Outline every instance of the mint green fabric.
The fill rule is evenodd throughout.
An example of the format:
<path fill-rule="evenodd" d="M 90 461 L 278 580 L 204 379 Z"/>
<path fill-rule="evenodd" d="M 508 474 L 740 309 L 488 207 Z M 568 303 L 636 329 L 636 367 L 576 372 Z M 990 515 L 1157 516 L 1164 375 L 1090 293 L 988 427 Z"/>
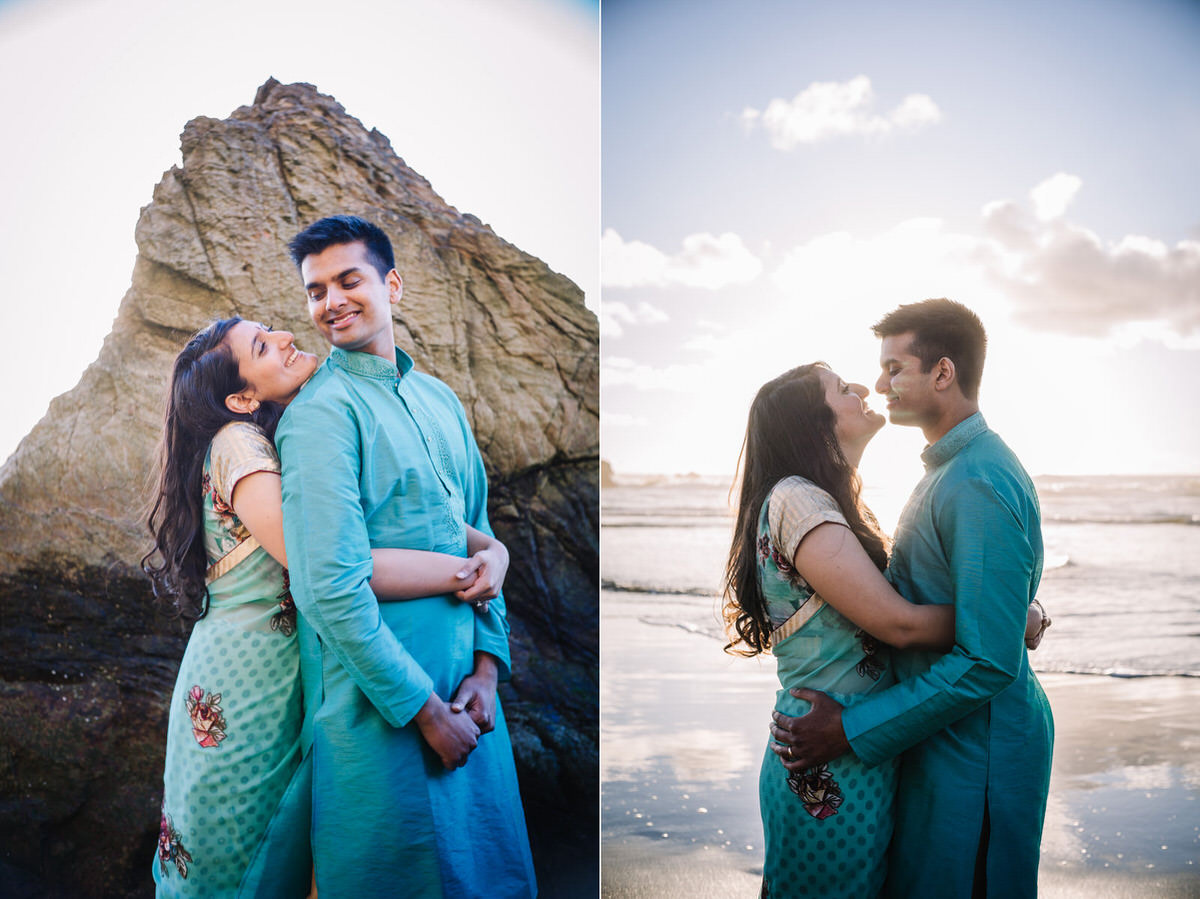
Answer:
<path fill-rule="evenodd" d="M 897 771 L 893 762 L 869 767 L 851 753 L 789 782 L 788 772 L 768 744 L 760 770 L 759 795 L 765 835 L 764 895 L 771 897 L 843 897 L 857 899 L 877 896 L 884 881 Z M 791 717 L 807 712 L 810 704 L 792 697 L 787 690 L 800 686 L 826 692 L 843 705 L 853 706 L 893 684 L 886 646 L 876 643 L 830 605 L 825 605 L 796 632 L 772 647 L 780 683 L 775 709 Z M 772 622 L 781 623 L 812 600 L 813 591 L 790 563 L 805 532 L 822 523 L 843 520 L 832 497 L 803 478 L 792 477 L 777 484 L 760 513 L 758 553 L 760 583 Z M 781 514 L 780 505 L 787 505 L 790 515 Z"/>
<path fill-rule="evenodd" d="M 370 588 L 371 547 L 394 547 L 466 555 L 466 523 L 488 534 L 486 472 L 460 403 L 446 384 L 412 369 L 412 359 L 397 349 L 398 367 L 374 355 L 335 349 L 283 415 L 275 437 L 283 464 L 284 527 L 293 594 L 299 611 L 306 707 L 304 738 L 313 745 L 313 842 L 318 890 L 323 896 L 530 896 L 536 889 L 509 737 L 499 704 L 495 731 L 483 736 L 464 768 L 446 772 L 411 720 L 433 690 L 446 701 L 473 669 L 475 651 L 491 652 L 505 674 L 509 664 L 504 600 L 499 597 L 485 616 L 448 595 L 380 605 Z"/>
<path fill-rule="evenodd" d="M 1035 896 L 1040 840 L 1050 773 L 1053 725 L 1049 704 L 1029 664 L 1024 639 L 1027 608 L 1039 585 L 1043 559 L 1039 504 L 1032 481 L 1009 449 L 977 413 L 959 424 L 922 454 L 927 470 L 902 513 L 888 574 L 896 589 L 913 603 L 955 603 L 956 643 L 951 653 L 894 652 L 897 685 L 843 712 L 843 727 L 856 755 L 874 765 L 903 754 L 888 890 L 894 896 L 955 897 L 970 896 L 977 852 L 986 814 L 990 825 L 987 859 L 988 896 Z"/>
<path fill-rule="evenodd" d="M 309 805 L 306 775 L 301 769 L 301 691 L 295 617 L 282 568 L 261 547 L 209 586 L 209 612 L 195 624 L 184 655 L 170 704 L 160 843 L 152 869 L 159 897 L 305 897 L 311 878 L 311 858 L 308 841 Z M 246 537 L 246 530 L 231 508 L 230 493 L 237 478 L 257 470 L 279 470 L 272 446 L 252 425 L 242 425 L 220 433 L 204 465 L 204 528 L 210 564 Z M 214 481 L 215 469 L 232 469 L 228 485 Z M 238 889 L 248 872 L 253 882 Z"/>

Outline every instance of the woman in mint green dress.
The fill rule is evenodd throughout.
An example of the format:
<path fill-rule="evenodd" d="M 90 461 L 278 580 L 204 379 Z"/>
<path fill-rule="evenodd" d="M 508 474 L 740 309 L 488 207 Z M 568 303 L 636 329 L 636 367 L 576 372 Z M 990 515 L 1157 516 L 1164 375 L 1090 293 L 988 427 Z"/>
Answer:
<path fill-rule="evenodd" d="M 279 415 L 316 369 L 317 359 L 294 348 L 291 335 L 237 319 L 219 321 L 194 336 L 176 360 L 168 402 L 158 494 L 149 523 L 157 545 L 143 563 L 161 597 L 169 599 L 182 616 L 196 618 L 171 699 L 159 840 L 153 870 L 158 896 L 306 896 L 313 881 L 310 846 L 311 772 L 301 750 L 302 703 L 295 609 L 290 595 L 282 535 L 279 463 L 271 437 Z M 482 608 L 499 587 L 480 583 L 482 569 L 502 581 L 507 555 L 499 542 L 475 533 L 470 560 L 442 554 L 388 549 L 374 551 L 376 592 L 397 599 L 452 593 Z"/>
<path fill-rule="evenodd" d="M 823 691 L 847 707 L 892 684 L 888 646 L 950 649 L 954 638 L 952 606 L 912 605 L 892 589 L 882 573 L 887 563 L 888 541 L 861 497 L 857 466 L 868 442 L 884 424 L 884 417 L 867 406 L 865 386 L 845 383 L 820 362 L 792 370 L 761 387 L 752 404 L 741 462 L 741 483 L 736 527 L 727 570 L 725 618 L 733 640 L 727 649 L 750 656 L 768 650 L 776 656 L 780 683 L 775 709 L 789 716 L 804 714 L 809 705 L 788 692 L 801 686 Z M 779 762 L 780 749 L 769 740 L 760 771 L 760 804 L 766 844 L 762 896 L 875 897 L 884 885 L 897 773 L 894 761 L 868 768 L 852 752 L 819 767 L 792 774 Z"/>

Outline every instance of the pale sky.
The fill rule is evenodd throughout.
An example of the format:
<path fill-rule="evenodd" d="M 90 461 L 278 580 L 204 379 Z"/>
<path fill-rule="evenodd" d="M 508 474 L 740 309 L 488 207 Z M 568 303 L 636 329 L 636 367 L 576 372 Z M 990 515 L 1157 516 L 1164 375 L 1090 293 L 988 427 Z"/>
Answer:
<path fill-rule="evenodd" d="M 4 272 L 11 328 L 1 366 L 0 462 L 43 415 L 50 398 L 73 387 L 102 344 L 130 281 L 136 250 L 133 235 L 138 215 L 164 172 L 180 162 L 179 137 L 187 121 L 199 115 L 221 118 L 252 102 L 257 88 L 271 76 L 284 83 L 303 81 L 336 98 L 350 114 L 387 135 L 397 153 L 459 211 L 476 215 L 504 238 L 575 281 L 598 307 L 599 265 L 599 13 L 588 0 L 340 0 L 336 3 L 301 0 L 0 0 L 0 84 L 4 85 L 5 136 L 0 145 L 0 270 Z"/>
<path fill-rule="evenodd" d="M 1200 366 L 1200 4 L 1162 0 L 1011 0 L 1005 3 L 767 2 L 738 7 L 709 0 L 695 4 L 606 2 L 603 17 L 602 455 L 620 472 L 731 474 L 741 445 L 749 403 L 760 384 L 795 365 L 823 358 L 848 381 L 875 384 L 879 347 L 869 325 L 900 303 L 946 295 L 975 308 L 990 331 L 981 400 L 985 416 L 1035 474 L 1200 472 L 1200 422 L 1194 393 Z M 868 449 L 862 469 L 868 482 L 919 475 L 920 431 L 888 426 Z"/>

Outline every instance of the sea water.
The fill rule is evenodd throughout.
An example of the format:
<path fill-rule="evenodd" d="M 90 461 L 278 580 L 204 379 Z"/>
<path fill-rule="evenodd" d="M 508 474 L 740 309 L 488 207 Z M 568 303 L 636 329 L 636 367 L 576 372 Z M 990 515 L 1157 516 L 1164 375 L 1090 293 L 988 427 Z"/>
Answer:
<path fill-rule="evenodd" d="M 1155 676 L 1200 677 L 1200 476 L 1068 476 L 1035 478 L 1042 514 L 1045 566 L 1038 596 L 1054 622 L 1039 649 L 1030 656 L 1035 670 L 1122 677 Z M 601 533 L 602 603 L 638 603 L 643 623 L 693 630 L 724 641 L 719 615 L 723 571 L 730 547 L 733 520 L 729 479 L 696 477 L 630 479 L 603 490 Z M 898 491 L 868 486 L 863 495 L 868 505 L 892 513 L 879 517 L 887 528 L 902 504 Z M 652 597 L 672 597 L 669 603 L 656 603 Z"/>

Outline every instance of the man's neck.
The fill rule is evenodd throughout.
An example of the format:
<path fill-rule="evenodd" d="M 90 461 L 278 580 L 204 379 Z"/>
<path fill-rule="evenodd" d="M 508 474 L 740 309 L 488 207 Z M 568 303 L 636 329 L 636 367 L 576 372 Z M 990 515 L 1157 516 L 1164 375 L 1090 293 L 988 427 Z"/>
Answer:
<path fill-rule="evenodd" d="M 384 344 L 383 342 L 371 343 L 358 349 L 357 352 L 373 355 L 393 365 L 398 365 L 397 353 L 394 341 L 389 341 Z"/>
<path fill-rule="evenodd" d="M 377 352 L 372 354 L 378 356 L 394 366 L 398 364 L 395 345 L 390 343 L 387 353 Z"/>
<path fill-rule="evenodd" d="M 979 411 L 979 406 L 977 402 L 964 399 L 960 402 L 954 403 L 946 407 L 935 421 L 921 427 L 928 445 L 932 445 L 937 442 L 956 426 Z"/>

